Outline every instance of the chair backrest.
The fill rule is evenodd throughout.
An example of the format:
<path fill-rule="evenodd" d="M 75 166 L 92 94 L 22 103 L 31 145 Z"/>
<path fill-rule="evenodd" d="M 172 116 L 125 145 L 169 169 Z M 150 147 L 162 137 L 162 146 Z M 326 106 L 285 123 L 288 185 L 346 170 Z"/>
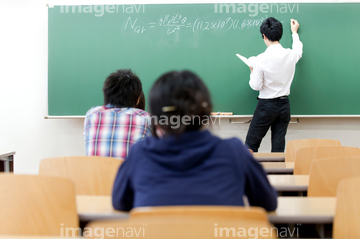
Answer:
<path fill-rule="evenodd" d="M 313 146 L 311 147 L 304 147 L 297 150 L 295 156 L 294 171 L 294 175 L 309 175 L 311 164 L 314 158 L 319 159 L 332 157 L 351 156 L 360 156 L 360 148 L 355 147 L 341 146 Z"/>
<path fill-rule="evenodd" d="M 340 141 L 336 140 L 328 139 L 301 139 L 299 140 L 292 140 L 287 142 L 285 150 L 285 161 L 288 162 L 294 162 L 295 160 L 295 156 L 296 152 L 299 148 L 313 146 L 332 146 L 341 145 Z"/>
<path fill-rule="evenodd" d="M 260 220 L 267 221 L 267 215 L 264 209 L 259 207 L 252 207 L 230 206 L 157 206 L 155 207 L 139 207 L 135 208 L 130 211 L 130 217 L 135 218 L 146 217 L 175 215 L 184 216 L 198 215 L 203 216 L 212 216 L 228 218 L 244 218 Z"/>
<path fill-rule="evenodd" d="M 359 202 L 360 194 L 360 177 L 355 178 L 345 179 L 338 184 L 337 193 L 336 211 L 335 212 L 333 228 L 333 239 L 356 238 L 360 238 L 360 230 L 359 226 L 360 216 L 360 206 Z"/>
<path fill-rule="evenodd" d="M 214 210 L 217 213 L 206 213 L 205 210 L 211 210 L 211 206 L 207 206 L 196 210 L 196 206 L 185 206 L 184 209 L 179 209 L 184 206 L 179 206 L 177 210 L 174 206 L 166 214 L 162 208 L 160 214 L 154 215 L 152 209 L 146 207 L 146 211 L 152 214 L 135 215 L 141 210 L 131 213 L 129 220 L 125 221 L 124 220 L 92 222 L 86 226 L 90 232 L 96 229 L 104 231 L 114 228 L 125 228 L 117 231 L 124 234 L 116 235 L 120 239 L 129 230 L 135 231 L 145 238 L 150 239 L 166 238 L 179 239 L 183 239 L 222 238 L 233 238 L 237 237 L 248 238 L 277 238 L 277 232 L 267 220 L 266 212 L 263 209 L 255 208 L 253 212 L 257 215 L 263 213 L 262 219 L 254 219 L 259 216 L 251 216 L 252 208 L 244 209 L 246 214 L 236 217 L 226 209 L 222 216 L 218 208 Z M 88 235 L 88 238 L 97 238 L 93 235 Z M 236 207 L 232 208 L 237 211 Z M 104 239 L 109 238 L 105 236 Z"/>
<path fill-rule="evenodd" d="M 43 175 L 63 177 L 71 179 L 74 183 L 76 192 L 76 195 L 111 195 L 114 181 L 118 170 L 123 160 L 110 157 L 90 156 L 74 156 L 72 157 L 63 157 L 43 159 L 40 163 L 39 175 Z"/>
<path fill-rule="evenodd" d="M 64 231 L 68 228 L 78 229 L 79 223 L 76 207 L 75 195 L 73 183 L 69 179 L 43 176 L 33 175 L 0 174 L 0 203 L 1 207 L 0 218 L 1 223 L 0 230 L 0 235 L 34 235 L 61 236 L 62 230 Z"/>
<path fill-rule="evenodd" d="M 360 156 L 350 156 L 348 157 L 345 156 L 341 157 L 321 159 L 314 159 L 311 165 L 309 177 L 308 196 L 336 196 L 336 191 L 338 183 L 343 179 L 355 177 L 360 177 Z"/>

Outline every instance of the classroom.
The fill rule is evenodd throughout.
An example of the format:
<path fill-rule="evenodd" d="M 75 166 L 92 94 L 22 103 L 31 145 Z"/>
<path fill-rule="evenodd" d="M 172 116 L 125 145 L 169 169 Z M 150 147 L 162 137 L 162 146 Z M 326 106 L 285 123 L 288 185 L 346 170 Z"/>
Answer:
<path fill-rule="evenodd" d="M 0 139 L 1 151 L 14 151 L 14 173 L 19 174 L 38 174 L 40 161 L 45 158 L 85 155 L 84 130 L 84 115 L 49 115 L 49 87 L 48 48 L 48 6 L 73 6 L 73 0 L 49 0 L 45 2 L 37 0 L 6 0 L 0 2 L 0 22 L 2 22 L 1 53 L 3 66 L 0 72 L 0 94 L 2 114 L 0 121 L 1 129 Z M 334 139 L 340 141 L 343 146 L 360 147 L 360 109 L 350 114 L 296 114 L 292 116 L 286 136 L 286 141 L 301 139 L 319 138 Z M 188 0 L 169 1 L 161 0 L 146 1 L 142 0 L 133 1 L 127 0 L 76 0 L 77 5 L 119 5 L 121 14 L 146 11 L 146 4 L 214 4 L 214 10 L 219 14 L 227 10 L 231 11 L 235 9 L 239 15 L 245 11 L 248 16 L 259 18 L 264 10 L 268 16 L 273 11 L 299 12 L 301 15 L 301 4 L 311 4 L 315 1 L 281 1 L 251 1 L 251 6 L 248 1 L 227 1 L 228 6 L 222 6 L 219 1 L 205 0 L 192 1 Z M 212 133 L 222 138 L 237 137 L 244 142 L 252 115 L 240 113 L 238 117 L 219 117 L 218 121 L 209 129 Z M 97 8 L 87 8 L 88 13 L 101 17 L 107 12 L 115 11 L 113 7 Z M 271 144 L 270 133 L 267 133 L 258 152 L 270 152 Z M 359 107 L 360 99 L 357 95 L 352 95 L 353 105 Z M 327 1 L 317 0 L 317 4 L 341 3 L 346 4 L 342 1 Z M 80 8 L 64 7 L 62 11 L 75 11 L 78 15 Z M 330 39 L 333 33 L 319 31 L 319 34 L 328 34 Z M 301 28 L 300 39 L 302 34 L 306 35 L 306 28 Z M 239 67 L 244 67 L 238 59 L 234 58 Z M 133 19 L 128 24 L 129 29 L 135 23 Z M 360 4 L 360 1 L 345 1 L 349 3 Z M 348 64 L 355 64 L 356 60 L 350 59 Z M 349 22 L 346 28 L 356 27 Z M 135 8 L 128 8 L 132 4 L 138 4 Z M 344 43 L 336 42 L 333 47 Z M 307 53 L 304 45 L 304 58 Z M 349 59 L 336 59 L 343 62 Z M 278 8 L 270 4 L 279 4 Z M 239 102 L 237 107 L 243 107 Z M 75 106 L 78 102 L 72 102 Z M 233 9 L 231 4 L 236 5 Z M 244 81 L 249 82 L 247 77 Z M 251 91 L 250 87 L 245 90 Z M 263 6 L 273 6 L 268 8 Z"/>

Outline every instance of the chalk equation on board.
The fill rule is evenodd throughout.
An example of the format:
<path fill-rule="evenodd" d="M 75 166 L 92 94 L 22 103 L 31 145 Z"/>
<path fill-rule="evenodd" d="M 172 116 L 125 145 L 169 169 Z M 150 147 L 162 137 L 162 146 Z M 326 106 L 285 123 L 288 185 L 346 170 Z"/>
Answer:
<path fill-rule="evenodd" d="M 218 20 L 214 20 L 210 21 L 197 18 L 193 20 L 189 20 L 188 17 L 184 16 L 180 14 L 173 14 L 175 15 L 166 14 L 165 16 L 161 17 L 156 21 L 152 22 L 142 23 L 138 18 L 128 17 L 125 24 L 125 30 L 131 30 L 135 33 L 140 34 L 150 31 L 155 28 L 166 28 L 166 34 L 172 34 L 181 30 L 184 29 L 197 33 L 203 31 L 211 31 L 224 30 L 226 31 L 247 29 L 258 26 L 268 17 L 266 16 L 256 19 L 241 19 L 230 17 L 223 18 Z"/>

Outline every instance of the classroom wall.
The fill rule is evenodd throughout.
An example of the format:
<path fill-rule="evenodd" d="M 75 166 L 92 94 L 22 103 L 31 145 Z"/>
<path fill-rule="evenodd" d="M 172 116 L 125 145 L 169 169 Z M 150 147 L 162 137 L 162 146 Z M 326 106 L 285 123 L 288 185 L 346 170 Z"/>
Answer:
<path fill-rule="evenodd" d="M 83 119 L 43 119 L 47 114 L 47 12 L 46 3 L 53 4 L 73 4 L 75 1 L 65 1 L 55 0 L 46 2 L 37 0 L 2 0 L 0 4 L 0 56 L 1 60 L 0 75 L 0 102 L 1 106 L 0 123 L 0 152 L 16 150 L 15 159 L 15 172 L 33 174 L 38 172 L 39 163 L 42 158 L 84 154 Z M 340 140 L 343 145 L 360 147 L 360 118 L 300 118 L 298 123 L 290 124 L 287 136 L 287 140 L 306 138 L 330 138 Z M 221 137 L 237 137 L 244 140 L 249 124 L 239 124 L 229 123 L 229 119 L 223 119 L 210 129 Z M 115 3 L 124 4 L 126 1 L 83 1 L 77 0 L 76 4 Z M 270 138 L 267 134 L 259 151 L 270 151 Z M 184 0 L 176 2 L 184 3 L 194 1 Z M 174 2 L 162 0 L 154 3 Z M 247 121 L 247 119 L 236 119 L 236 121 Z M 201 2 L 217 2 L 215 1 L 197 1 Z"/>

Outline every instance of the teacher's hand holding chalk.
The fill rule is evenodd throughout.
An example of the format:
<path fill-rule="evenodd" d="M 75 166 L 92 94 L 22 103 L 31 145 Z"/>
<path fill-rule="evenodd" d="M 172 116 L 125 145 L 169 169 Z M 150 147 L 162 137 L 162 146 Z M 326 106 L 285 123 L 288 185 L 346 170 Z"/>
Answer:
<path fill-rule="evenodd" d="M 291 28 L 292 33 L 297 33 L 299 26 L 299 24 L 297 20 L 293 19 L 291 19 L 291 24 L 290 22 Z"/>

